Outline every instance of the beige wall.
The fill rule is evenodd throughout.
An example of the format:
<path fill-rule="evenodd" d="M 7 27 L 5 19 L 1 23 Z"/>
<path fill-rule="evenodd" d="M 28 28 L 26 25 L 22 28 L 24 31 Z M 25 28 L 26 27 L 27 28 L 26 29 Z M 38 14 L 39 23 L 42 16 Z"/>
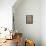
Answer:
<path fill-rule="evenodd" d="M 26 37 L 30 39 L 34 39 L 36 42 L 37 46 L 41 46 L 40 44 L 42 43 L 42 46 L 45 46 L 46 46 L 46 0 L 26 0 L 22 2 L 21 5 L 19 5 L 16 9 L 16 4 L 15 6 L 14 4 L 15 7 L 13 7 L 14 11 L 13 9 L 15 17 L 15 27 L 18 31 L 23 33 L 24 35 L 24 37 Z M 33 15 L 33 24 L 26 24 L 26 15 L 29 15 L 27 14 L 32 15 Z M 28 35 L 27 36 L 27 34 L 28 34 Z"/>
<path fill-rule="evenodd" d="M 14 17 L 15 21 L 15 28 L 19 31 L 17 32 L 22 32 L 23 33 L 25 38 L 28 37 L 26 38 L 34 40 L 37 46 L 40 46 L 41 40 L 40 42 L 41 38 L 40 40 L 41 36 L 41 33 L 40 35 L 41 31 L 41 17 L 40 12 L 41 14 L 40 9 L 41 11 L 40 7 L 41 5 L 40 0 L 23 0 L 23 2 L 15 9 L 14 13 L 15 19 Z M 26 24 L 26 15 L 33 15 L 33 24 Z"/>
<path fill-rule="evenodd" d="M 42 0 L 41 3 L 41 34 L 42 46 L 46 46 L 46 0 Z"/>

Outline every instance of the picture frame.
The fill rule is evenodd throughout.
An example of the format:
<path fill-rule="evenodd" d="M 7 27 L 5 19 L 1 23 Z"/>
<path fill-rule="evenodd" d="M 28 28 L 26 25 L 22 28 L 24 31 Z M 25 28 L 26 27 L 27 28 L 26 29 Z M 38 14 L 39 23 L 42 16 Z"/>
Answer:
<path fill-rule="evenodd" d="M 26 15 L 26 24 L 33 24 L 33 15 Z"/>

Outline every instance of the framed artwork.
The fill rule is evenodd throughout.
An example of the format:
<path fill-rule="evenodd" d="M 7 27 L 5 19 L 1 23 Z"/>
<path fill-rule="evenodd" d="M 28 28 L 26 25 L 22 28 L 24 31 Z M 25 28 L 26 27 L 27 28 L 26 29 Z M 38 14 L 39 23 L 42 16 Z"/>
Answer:
<path fill-rule="evenodd" d="M 26 15 L 26 24 L 33 24 L 33 15 Z"/>

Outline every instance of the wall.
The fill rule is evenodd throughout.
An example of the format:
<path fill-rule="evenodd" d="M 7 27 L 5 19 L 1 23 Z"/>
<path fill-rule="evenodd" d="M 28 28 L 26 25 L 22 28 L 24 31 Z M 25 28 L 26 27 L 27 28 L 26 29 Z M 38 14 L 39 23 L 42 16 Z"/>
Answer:
<path fill-rule="evenodd" d="M 42 0 L 41 3 L 41 36 L 42 46 L 46 46 L 46 0 Z"/>
<path fill-rule="evenodd" d="M 41 1 L 39 0 L 23 0 L 23 2 L 15 9 L 14 13 L 15 19 L 14 17 L 15 21 L 15 28 L 19 31 L 17 32 L 22 32 L 23 33 L 25 38 L 31 39 L 35 41 L 36 45 L 37 46 L 41 46 L 41 13 L 40 15 L 41 11 L 39 10 L 41 10 L 40 6 L 41 8 Z M 26 24 L 26 15 L 33 15 L 33 24 Z"/>
<path fill-rule="evenodd" d="M 12 28 L 12 8 L 13 4 L 17 1 L 15 0 L 0 0 L 0 27 L 6 27 L 10 29 Z"/>

